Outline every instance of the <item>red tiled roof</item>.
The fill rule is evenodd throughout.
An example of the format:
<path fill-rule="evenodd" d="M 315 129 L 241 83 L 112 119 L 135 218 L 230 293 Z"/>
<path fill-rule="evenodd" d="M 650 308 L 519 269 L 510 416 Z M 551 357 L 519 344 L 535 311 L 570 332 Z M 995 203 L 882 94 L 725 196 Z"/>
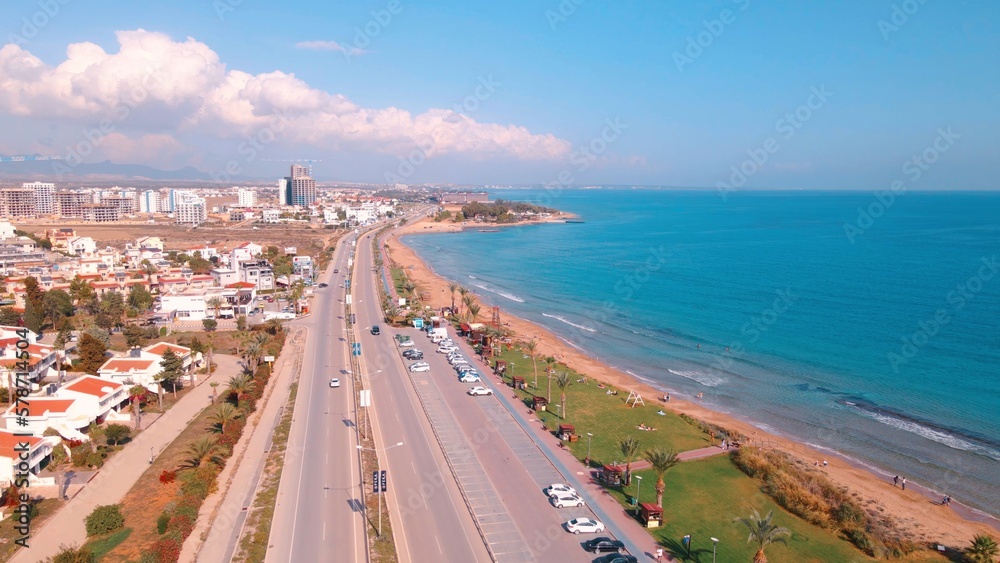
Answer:
<path fill-rule="evenodd" d="M 151 360 L 128 358 L 112 358 L 100 367 L 97 371 L 108 371 L 127 372 L 131 370 L 147 370 L 156 360 Z"/>
<path fill-rule="evenodd" d="M 77 392 L 89 394 L 98 397 L 102 397 L 110 394 L 122 388 L 122 384 L 105 379 L 91 376 L 85 376 L 75 381 L 71 384 L 66 386 L 65 389 Z"/>
<path fill-rule="evenodd" d="M 247 282 L 236 282 L 224 286 L 227 288 L 251 288 L 255 287 L 255 284 Z"/>
<path fill-rule="evenodd" d="M 18 363 L 23 361 L 16 358 L 0 358 L 0 365 L 10 368 L 16 368 Z M 26 361 L 29 366 L 33 366 L 41 362 L 41 358 L 34 356 L 30 356 Z"/>
<path fill-rule="evenodd" d="M 14 406 L 9 409 L 6 414 L 12 415 L 15 408 L 28 408 L 28 417 L 39 417 L 44 416 L 46 412 L 53 413 L 65 413 L 74 402 L 72 399 L 46 399 L 35 397 L 28 397 L 26 404 L 22 403 L 21 407 Z"/>
<path fill-rule="evenodd" d="M 21 452 L 14 451 L 20 443 L 27 443 L 30 451 L 32 450 L 42 442 L 43 438 L 32 436 L 15 436 L 12 432 L 0 431 L 0 457 L 4 457 L 17 459 Z"/>
<path fill-rule="evenodd" d="M 185 347 L 165 342 L 161 342 L 146 347 L 142 350 L 156 355 L 161 355 L 169 349 L 173 350 L 173 351 L 182 355 L 190 353 L 190 349 Z"/>

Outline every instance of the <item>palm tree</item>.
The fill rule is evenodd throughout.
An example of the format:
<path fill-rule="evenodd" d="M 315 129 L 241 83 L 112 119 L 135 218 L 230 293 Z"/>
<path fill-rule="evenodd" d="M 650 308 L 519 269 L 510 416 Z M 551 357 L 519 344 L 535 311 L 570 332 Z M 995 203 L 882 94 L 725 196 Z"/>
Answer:
<path fill-rule="evenodd" d="M 220 384 L 217 382 L 210 382 L 209 384 L 212 389 L 212 394 L 211 403 L 215 405 L 216 397 L 216 393 L 217 395 L 216 389 Z"/>
<path fill-rule="evenodd" d="M 245 393 L 250 389 L 251 379 L 248 375 L 238 375 L 230 377 L 227 386 L 227 394 L 234 396 L 239 400 L 239 396 Z"/>
<path fill-rule="evenodd" d="M 185 460 L 184 467 L 191 468 L 197 468 L 207 463 L 213 463 L 221 465 L 222 461 L 219 455 L 221 448 L 214 440 L 207 436 L 201 438 L 189 445 L 187 452 L 190 456 Z"/>
<path fill-rule="evenodd" d="M 411 297 L 417 286 L 410 280 L 406 280 L 403 284 L 403 289 L 406 294 Z"/>
<path fill-rule="evenodd" d="M 964 550 L 963 557 L 963 561 L 967 563 L 995 563 L 999 550 L 997 542 L 992 537 L 985 535 L 976 535 L 969 546 Z"/>
<path fill-rule="evenodd" d="M 129 388 L 129 397 L 132 407 L 133 413 L 135 416 L 135 430 L 139 431 L 140 425 L 140 416 L 141 416 L 139 404 L 147 392 L 146 388 L 140 385 L 134 385 Z"/>
<path fill-rule="evenodd" d="M 143 259 L 141 263 L 141 268 L 142 272 L 146 274 L 148 283 L 149 281 L 150 289 L 152 292 L 152 283 L 151 276 L 159 271 L 157 266 L 153 264 L 147 259 Z"/>
<path fill-rule="evenodd" d="M 470 319 L 472 323 L 475 323 L 478 315 L 482 307 L 478 304 L 473 302 L 467 307 L 469 313 Z"/>
<path fill-rule="evenodd" d="M 657 480 L 655 488 L 657 497 L 657 505 L 662 509 L 662 501 L 665 488 L 664 477 L 665 473 L 679 462 L 676 452 L 664 450 L 661 446 L 646 451 L 645 458 L 651 465 L 657 476 Z"/>
<path fill-rule="evenodd" d="M 547 373 L 548 385 L 546 398 L 548 402 L 551 402 L 552 379 L 553 367 L 556 362 L 556 358 L 549 356 L 545 359 L 547 366 L 546 371 Z"/>
<path fill-rule="evenodd" d="M 455 313 L 455 292 L 459 289 L 459 285 L 453 282 L 448 285 L 449 290 L 451 299 L 451 310 L 453 316 Z"/>
<path fill-rule="evenodd" d="M 234 405 L 230 403 L 222 403 L 216 407 L 215 411 L 210 417 L 211 419 L 216 421 L 219 425 L 220 431 L 224 434 L 226 430 L 226 426 L 231 422 L 242 415 L 242 412 Z"/>
<path fill-rule="evenodd" d="M 524 343 L 522 347 L 526 353 L 527 352 L 530 357 L 532 361 L 534 376 L 534 387 L 537 391 L 537 365 L 536 360 L 537 344 L 536 340 L 533 339 Z"/>
<path fill-rule="evenodd" d="M 640 443 L 635 437 L 629 436 L 619 441 L 620 450 L 623 455 L 626 462 L 625 479 L 625 485 L 628 486 L 631 481 L 631 463 L 635 460 L 639 453 L 640 447 Z"/>
<path fill-rule="evenodd" d="M 466 303 L 466 298 L 469 293 L 469 290 L 463 286 L 459 286 L 458 291 L 461 297 L 460 298 L 462 302 L 462 303 Z"/>
<path fill-rule="evenodd" d="M 225 302 L 222 298 L 216 296 L 209 299 L 205 302 L 207 306 L 213 309 L 216 320 L 219 316 L 219 312 L 221 308 Z"/>
<path fill-rule="evenodd" d="M 566 418 L 566 395 L 565 390 L 570 385 L 571 377 L 569 373 L 563 371 L 558 374 L 556 378 L 556 385 L 560 388 L 561 392 L 560 417 L 564 419 Z"/>
<path fill-rule="evenodd" d="M 755 508 L 749 517 L 734 520 L 746 526 L 749 532 L 747 543 L 757 543 L 758 549 L 753 559 L 754 563 L 767 563 L 767 559 L 763 549 L 768 545 L 775 542 L 786 543 L 785 537 L 792 533 L 786 528 L 773 524 L 773 511 L 769 511 L 763 518 Z"/>

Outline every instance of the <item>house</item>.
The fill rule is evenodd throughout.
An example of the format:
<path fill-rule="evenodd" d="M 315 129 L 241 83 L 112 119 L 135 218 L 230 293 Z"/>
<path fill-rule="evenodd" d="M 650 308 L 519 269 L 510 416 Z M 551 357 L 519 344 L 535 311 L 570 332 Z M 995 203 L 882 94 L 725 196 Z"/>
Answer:
<path fill-rule="evenodd" d="M 277 209 L 263 209 L 262 212 L 262 221 L 265 223 L 276 223 L 280 222 L 281 211 Z"/>
<path fill-rule="evenodd" d="M 240 281 L 254 284 L 258 290 L 273 290 L 275 287 L 275 277 L 271 265 L 265 260 L 258 260 L 256 261 L 250 261 L 240 262 L 238 267 L 239 277 Z"/>
<path fill-rule="evenodd" d="M 189 249 L 185 252 L 191 256 L 200 255 L 204 259 L 209 260 L 213 257 L 217 257 L 219 255 L 216 248 L 208 246 L 200 245 Z"/>
<path fill-rule="evenodd" d="M 47 460 L 58 443 L 58 438 L 52 437 L 45 438 L 33 436 L 19 436 L 10 431 L 0 430 L 0 486 L 8 487 L 16 481 L 23 486 L 22 477 L 18 478 L 18 474 L 29 473 L 28 483 L 34 481 L 33 476 L 38 474 L 42 464 Z"/>
<path fill-rule="evenodd" d="M 215 281 L 216 284 L 223 287 L 228 287 L 229 285 L 238 281 L 238 276 L 237 272 L 228 268 L 215 268 L 210 271 L 210 274 Z"/>
<path fill-rule="evenodd" d="M 66 250 L 69 254 L 77 256 L 89 256 L 94 254 L 97 249 L 95 241 L 90 237 L 80 237 L 78 236 L 66 241 Z"/>
<path fill-rule="evenodd" d="M 67 249 L 68 241 L 77 237 L 75 230 L 72 228 L 60 228 L 56 229 L 46 230 L 45 235 L 52 245 L 52 249 L 66 251 Z"/>
<path fill-rule="evenodd" d="M 159 237 L 154 236 L 137 237 L 135 247 L 142 248 L 156 249 L 163 253 L 165 246 L 165 241 Z"/>
<path fill-rule="evenodd" d="M 20 337 L 12 337 L 0 338 L 0 387 L 7 387 L 16 376 L 17 372 L 27 372 L 20 378 L 29 382 L 35 387 L 46 377 L 58 375 L 60 364 L 64 356 L 63 351 L 57 351 L 53 347 L 39 344 L 19 345 Z M 26 359 L 17 357 L 22 351 L 26 351 L 30 356 Z M 18 386 L 15 381 L 14 386 Z"/>
<path fill-rule="evenodd" d="M 189 372 L 201 366 L 201 354 L 192 354 L 191 349 L 181 346 L 162 342 L 150 345 L 143 349 L 134 348 L 125 355 L 112 358 L 108 360 L 97 370 L 100 377 L 119 383 L 127 387 L 134 385 L 140 385 L 153 392 L 158 392 L 158 385 L 156 381 L 156 375 L 162 371 L 160 364 L 163 354 L 168 348 L 181 358 L 185 371 Z"/>
<path fill-rule="evenodd" d="M 72 399 L 80 403 L 81 408 L 85 408 L 96 423 L 101 424 L 107 419 L 120 420 L 129 420 L 131 416 L 118 414 L 123 407 L 127 406 L 129 401 L 128 390 L 121 382 L 117 382 L 107 378 L 103 378 L 90 375 L 84 375 L 56 391 L 55 396 L 61 398 Z"/>
<path fill-rule="evenodd" d="M 89 440 L 80 430 L 87 428 L 94 419 L 88 413 L 84 404 L 73 399 L 31 396 L 26 403 L 21 405 L 20 410 L 27 409 L 26 413 L 15 412 L 16 405 L 8 408 L 3 415 L 7 429 L 16 432 L 29 432 L 36 436 L 41 436 L 47 429 L 52 428 L 65 438 L 70 439 Z"/>
<path fill-rule="evenodd" d="M 0 240 L 3 240 L 15 237 L 16 236 L 15 229 L 14 225 L 7 221 L 0 221 Z"/>

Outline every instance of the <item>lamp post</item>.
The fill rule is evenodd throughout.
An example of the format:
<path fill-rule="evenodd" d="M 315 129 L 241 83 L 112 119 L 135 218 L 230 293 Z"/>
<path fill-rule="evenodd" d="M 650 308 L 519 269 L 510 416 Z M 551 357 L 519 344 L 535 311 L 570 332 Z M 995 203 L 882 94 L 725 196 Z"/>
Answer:
<path fill-rule="evenodd" d="M 378 512 L 379 516 L 378 533 L 378 537 L 382 537 L 382 492 L 378 492 Z M 379 450 L 375 448 L 367 448 L 361 445 L 355 446 L 359 450 L 367 450 L 375 452 L 376 456 L 377 470 L 377 474 L 381 474 L 380 463 Z M 403 445 L 402 440 L 394 445 L 381 449 L 383 453 L 389 449 Z"/>
<path fill-rule="evenodd" d="M 588 440 L 588 448 L 587 455 L 585 461 L 585 465 L 589 467 L 590 463 L 591 446 L 593 434 L 589 432 L 587 432 Z"/>
<path fill-rule="evenodd" d="M 682 537 L 682 543 L 686 543 L 687 547 L 687 557 L 690 558 L 691 556 L 691 550 L 692 536 L 689 534 Z"/>
<path fill-rule="evenodd" d="M 641 482 L 643 478 L 637 475 L 634 477 L 637 481 L 637 494 L 636 492 L 637 515 L 639 512 L 640 496 Z"/>
<path fill-rule="evenodd" d="M 715 563 L 716 559 L 716 548 L 717 544 L 719 541 L 716 537 L 712 537 L 710 538 L 713 543 L 713 563 Z"/>
<path fill-rule="evenodd" d="M 149 464 L 151 465 L 153 462 L 153 452 L 154 448 L 152 445 L 150 448 L 150 453 Z"/>

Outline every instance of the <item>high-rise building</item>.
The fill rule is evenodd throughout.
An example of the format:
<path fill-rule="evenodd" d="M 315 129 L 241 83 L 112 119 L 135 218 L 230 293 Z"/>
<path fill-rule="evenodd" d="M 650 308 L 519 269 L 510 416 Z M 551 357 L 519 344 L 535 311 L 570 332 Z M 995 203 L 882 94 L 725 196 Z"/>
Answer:
<path fill-rule="evenodd" d="M 30 183 L 22 183 L 23 189 L 30 189 L 34 191 L 35 213 L 38 215 L 49 215 L 55 212 L 54 196 L 55 188 L 55 184 L 42 182 L 34 182 Z"/>
<path fill-rule="evenodd" d="M 34 190 L 21 188 L 7 188 L 5 189 L 0 189 L 0 215 L 7 217 L 33 217 L 35 214 L 35 209 Z"/>
<path fill-rule="evenodd" d="M 172 213 L 174 212 L 177 201 L 177 192 L 173 189 L 168 189 L 166 194 L 162 197 L 159 208 L 161 212 Z"/>
<path fill-rule="evenodd" d="M 310 177 L 308 167 L 299 165 L 291 165 L 291 176 L 285 179 L 287 182 L 287 204 L 297 206 L 309 206 L 315 201 L 317 197 L 315 180 Z"/>
<path fill-rule="evenodd" d="M 278 200 L 279 205 L 290 205 L 290 199 L 289 201 L 290 193 L 290 180 L 287 178 L 283 178 L 278 180 Z"/>
<path fill-rule="evenodd" d="M 155 213 L 159 212 L 160 205 L 160 196 L 158 192 L 154 190 L 147 190 L 142 192 L 139 203 L 139 211 L 143 213 Z"/>
<path fill-rule="evenodd" d="M 182 224 L 192 224 L 197 225 L 207 220 L 207 208 L 205 198 L 190 196 L 184 197 L 182 201 L 177 202 L 175 208 L 175 222 Z"/>
<path fill-rule="evenodd" d="M 238 205 L 241 207 L 253 207 L 257 205 L 257 192 L 253 189 L 239 189 L 237 193 L 238 195 Z"/>
<path fill-rule="evenodd" d="M 88 204 L 92 203 L 92 195 L 86 192 L 68 191 L 54 193 L 54 198 L 56 211 L 62 219 L 84 219 L 84 206 Z"/>

